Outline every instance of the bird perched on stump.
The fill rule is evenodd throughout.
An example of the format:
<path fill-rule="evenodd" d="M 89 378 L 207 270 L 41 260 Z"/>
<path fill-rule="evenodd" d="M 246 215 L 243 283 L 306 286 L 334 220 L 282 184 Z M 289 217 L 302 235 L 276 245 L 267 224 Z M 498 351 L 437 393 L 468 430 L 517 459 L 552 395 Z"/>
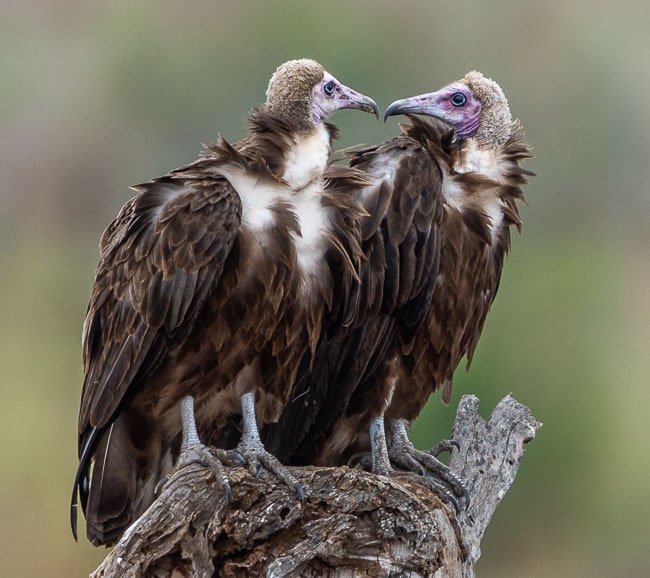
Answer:
<path fill-rule="evenodd" d="M 401 135 L 385 143 L 352 153 L 350 165 L 367 173 L 373 184 L 361 187 L 357 195 L 369 214 L 362 220 L 364 263 L 361 274 L 359 315 L 354 326 L 331 331 L 316 352 L 312 370 L 304 366 L 295 394 L 278 423 L 269 426 L 266 443 L 285 463 L 335 465 L 345 463 L 354 453 L 372 448 L 372 469 L 377 473 L 391 473 L 393 464 L 413 471 L 434 473 L 444 484 L 436 487 L 453 501 L 467 494 L 461 481 L 430 453 L 416 450 L 407 438 L 407 428 L 418 415 L 431 394 L 442 388 L 443 401 L 449 403 L 454 371 L 464 356 L 470 363 L 499 284 L 505 256 L 510 248 L 510 228 L 522 228 L 516 201 L 524 200 L 521 187 L 532 173 L 520 167 L 520 162 L 532 156 L 518 121 L 512 119 L 506 96 L 496 82 L 475 71 L 438 91 L 394 102 L 384 115 L 409 114 L 410 124 L 402 127 Z M 421 115 L 435 118 L 430 123 L 412 115 Z M 387 433 L 384 427 L 384 418 L 390 421 Z"/>
<path fill-rule="evenodd" d="M 137 194 L 123 208 L 101 237 L 100 256 L 83 331 L 84 380 L 79 419 L 79 463 L 73 490 L 71 517 L 75 537 L 77 493 L 86 517 L 88 538 L 94 545 L 112 545 L 153 500 L 157 483 L 169 472 L 179 453 L 181 434 L 180 400 L 189 395 L 194 399 L 198 436 L 210 439 L 231 414 L 243 415 L 244 431 L 238 451 L 253 469 L 263 466 L 300 492 L 297 482 L 260 444 L 257 424 L 276 420 L 288 399 L 299 360 L 319 339 L 323 324 L 330 316 L 345 315 L 347 287 L 359 274 L 358 222 L 363 211 L 350 192 L 366 181 L 358 170 L 330 166 L 331 142 L 338 131 L 324 119 L 336 110 L 350 108 L 378 114 L 375 102 L 341 83 L 314 60 L 302 59 L 281 64 L 270 80 L 265 104 L 249 114 L 250 136 L 232 146 L 221 138 L 196 161 L 150 181 L 133 187 Z M 193 420 L 191 400 L 184 404 L 184 419 Z M 229 491 L 223 471 L 218 478 Z"/>
<path fill-rule="evenodd" d="M 402 357 L 404 379 L 398 380 L 386 417 L 390 422 L 392 433 L 390 458 L 406 468 L 412 457 L 427 469 L 430 463 L 426 456 L 414 449 L 406 437 L 406 429 L 421 411 L 430 395 L 441 388 L 444 403 L 450 402 L 454 371 L 465 357 L 468 370 L 483 330 L 485 321 L 498 291 L 505 258 L 511 247 L 511 228 L 521 232 L 522 223 L 516 202 L 526 202 L 521 188 L 534 173 L 521 167 L 521 162 L 532 157 L 532 148 L 526 143 L 520 121 L 513 118 L 504 92 L 496 82 L 473 70 L 463 78 L 435 92 L 397 101 L 386 110 L 385 117 L 399 114 L 422 115 L 437 118 L 455 130 L 437 140 L 441 145 L 436 157 L 443 174 L 442 188 L 444 207 L 441 228 L 441 258 L 432 298 L 423 327 L 414 341 L 411 354 Z M 417 139 L 429 138 L 430 125 L 410 116 L 411 124 L 406 130 Z"/>

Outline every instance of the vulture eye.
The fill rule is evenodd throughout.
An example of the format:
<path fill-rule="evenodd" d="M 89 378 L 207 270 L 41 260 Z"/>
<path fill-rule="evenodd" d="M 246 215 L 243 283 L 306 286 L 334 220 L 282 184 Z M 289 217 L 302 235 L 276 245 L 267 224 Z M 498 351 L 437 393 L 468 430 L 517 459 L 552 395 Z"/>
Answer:
<path fill-rule="evenodd" d="M 324 85 L 323 89 L 324 93 L 328 96 L 332 96 L 334 92 L 335 87 L 335 83 L 333 81 L 329 81 Z"/>
<path fill-rule="evenodd" d="M 452 105 L 456 107 L 460 107 L 465 105 L 467 101 L 467 97 L 462 93 L 461 92 L 457 92 L 452 95 L 451 100 Z"/>

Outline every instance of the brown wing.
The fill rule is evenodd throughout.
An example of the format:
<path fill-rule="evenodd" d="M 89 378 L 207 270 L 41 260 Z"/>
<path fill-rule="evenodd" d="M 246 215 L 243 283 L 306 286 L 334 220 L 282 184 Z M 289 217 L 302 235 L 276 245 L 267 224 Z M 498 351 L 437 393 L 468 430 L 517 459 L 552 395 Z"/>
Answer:
<path fill-rule="evenodd" d="M 140 193 L 126 204 L 116 219 L 108 228 L 101 241 L 102 252 L 84 326 L 83 345 L 84 381 L 79 419 L 80 453 L 83 449 L 84 433 L 90 428 L 103 428 L 109 423 L 125 398 L 134 394 L 137 387 L 157 365 L 166 351 L 190 332 L 207 296 L 217 285 L 236 238 L 241 220 L 241 205 L 238 195 L 225 179 L 175 175 L 165 177 L 134 187 Z"/>
<path fill-rule="evenodd" d="M 100 443 L 107 444 L 103 434 L 119 415 L 121 406 L 141 389 L 143 383 L 171 348 L 180 344 L 192 330 L 209 294 L 217 288 L 227 259 L 235 244 L 241 220 L 241 202 L 236 192 L 224 178 L 200 172 L 201 166 L 208 160 L 200 160 L 178 172 L 135 187 L 139 194 L 128 202 L 106 230 L 100 242 L 101 255 L 84 325 L 83 340 L 83 365 L 85 373 L 79 419 L 79 463 L 74 481 L 70 512 L 73 533 L 76 537 L 76 508 L 78 491 L 84 513 L 88 505 L 91 461 Z"/>
<path fill-rule="evenodd" d="M 441 175 L 438 168 L 428 163 L 426 150 L 418 143 L 406 137 L 399 137 L 383 144 L 353 154 L 351 165 L 367 173 L 373 184 L 360 190 L 359 197 L 369 215 L 363 222 L 363 250 L 366 260 L 361 269 L 361 281 L 353 290 L 357 294 L 350 299 L 358 305 L 355 319 L 351 325 L 335 324 L 323 337 L 312 359 L 303 360 L 294 394 L 294 400 L 287 405 L 279 422 L 267 429 L 266 446 L 287 463 L 330 463 L 330 458 L 323 453 L 326 444 L 347 414 L 371 412 L 374 402 L 382 403 L 381 368 L 386 357 L 397 344 L 407 347 L 423 320 L 427 302 L 430 298 L 438 264 L 438 230 L 441 202 Z M 352 438 L 341 445 L 352 445 Z M 353 438 L 359 431 L 349 431 Z"/>
<path fill-rule="evenodd" d="M 499 152 L 501 165 L 505 167 L 501 185 L 476 173 L 455 174 L 456 185 L 463 190 L 465 198 L 462 209 L 452 205 L 446 205 L 442 225 L 440 278 L 428 311 L 425 327 L 414 344 L 412 355 L 403 359 L 405 378 L 399 395 L 393 402 L 388 416 L 410 421 L 416 418 L 431 393 L 442 387 L 442 399 L 447 404 L 450 400 L 454 371 L 465 356 L 468 368 L 480 338 L 487 316 L 498 290 L 505 257 L 510 249 L 510 227 L 522 228 L 516 201 L 524 199 L 521 187 L 532 173 L 518 166 L 520 162 L 531 157 L 530 147 L 523 141 L 523 134 L 517 122 L 512 137 Z M 504 217 L 496 236 L 492 238 L 489 220 L 481 206 L 474 201 L 487 193 L 501 199 Z M 444 164 L 457 153 L 457 144 L 443 140 L 433 154 Z M 413 118 L 411 131 L 426 135 L 431 130 L 429 124 Z"/>

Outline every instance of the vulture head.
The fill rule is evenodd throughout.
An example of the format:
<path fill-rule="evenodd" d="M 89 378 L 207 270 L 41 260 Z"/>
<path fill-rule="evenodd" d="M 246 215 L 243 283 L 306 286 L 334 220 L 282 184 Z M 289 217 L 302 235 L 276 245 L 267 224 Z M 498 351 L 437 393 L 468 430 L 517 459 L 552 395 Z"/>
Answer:
<path fill-rule="evenodd" d="M 378 118 L 378 108 L 374 100 L 344 85 L 322 67 L 318 62 L 308 59 L 300 59 L 287 62 L 279 66 L 271 78 L 267 91 L 265 107 L 272 113 L 287 121 L 300 132 L 308 132 L 322 123 L 327 116 L 339 109 L 356 109 L 375 114 Z"/>
<path fill-rule="evenodd" d="M 508 102 L 501 88 L 496 82 L 476 71 L 471 71 L 462 79 L 452 83 L 435 92 L 420 95 L 396 101 L 387 108 L 383 118 L 399 114 L 418 114 L 431 116 L 439 119 L 454 128 L 458 138 L 475 138 L 485 144 L 496 147 L 503 145 L 511 135 L 513 124 Z"/>

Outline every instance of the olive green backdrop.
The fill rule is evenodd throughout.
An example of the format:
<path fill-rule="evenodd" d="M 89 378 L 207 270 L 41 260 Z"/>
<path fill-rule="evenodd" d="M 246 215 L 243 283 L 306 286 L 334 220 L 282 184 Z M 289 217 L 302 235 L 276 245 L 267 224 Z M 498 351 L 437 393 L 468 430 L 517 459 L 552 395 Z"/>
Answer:
<path fill-rule="evenodd" d="M 500 82 L 535 148 L 536 158 L 526 165 L 539 174 L 526 189 L 529 207 L 523 207 L 524 233 L 515 238 L 500 290 L 469 375 L 459 370 L 451 408 L 433 398 L 413 430 L 419 447 L 426 447 L 449 433 L 455 406 L 463 393 L 477 393 L 485 415 L 509 391 L 545 423 L 527 453 L 516 482 L 487 530 L 479 572 L 483 577 L 638 576 L 650 574 L 650 463 L 648 451 L 650 414 L 650 194 L 650 4 L 645 0 L 615 3 L 598 0 L 478 1 L 176 1 L 3 0 L 0 9 L 0 562 L 3 576 L 82 576 L 89 573 L 105 555 L 84 540 L 75 545 L 68 529 L 68 503 L 76 461 L 76 422 L 81 383 L 80 333 L 96 261 L 99 234 L 130 195 L 129 185 L 163 173 L 194 158 L 202 142 L 214 140 L 219 131 L 234 142 L 244 134 L 246 111 L 263 101 L 268 79 L 279 63 L 297 57 L 314 57 L 342 81 L 375 98 L 382 109 L 396 99 L 436 89 L 475 68 Z M 370 116 L 342 110 L 334 119 L 343 132 L 340 146 L 383 141 L 397 133 L 397 120 L 377 124 Z"/>

